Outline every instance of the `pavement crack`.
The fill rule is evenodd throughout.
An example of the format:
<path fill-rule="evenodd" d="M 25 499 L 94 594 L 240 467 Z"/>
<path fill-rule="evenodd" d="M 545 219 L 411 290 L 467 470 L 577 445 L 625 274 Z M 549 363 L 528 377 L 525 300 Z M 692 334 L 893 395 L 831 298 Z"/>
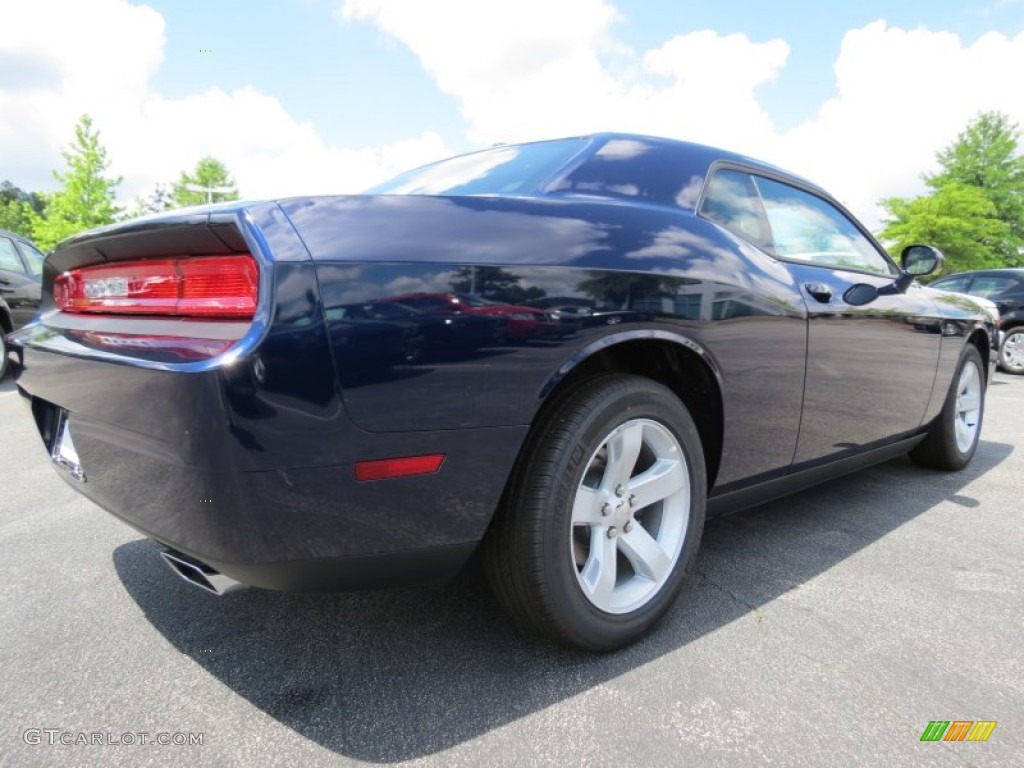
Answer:
<path fill-rule="evenodd" d="M 700 577 L 701 581 L 716 590 L 724 594 L 739 604 L 744 606 L 754 613 L 760 614 L 758 606 L 751 603 L 735 593 L 726 586 L 715 581 L 705 573 L 701 571 L 695 570 L 693 574 Z"/>

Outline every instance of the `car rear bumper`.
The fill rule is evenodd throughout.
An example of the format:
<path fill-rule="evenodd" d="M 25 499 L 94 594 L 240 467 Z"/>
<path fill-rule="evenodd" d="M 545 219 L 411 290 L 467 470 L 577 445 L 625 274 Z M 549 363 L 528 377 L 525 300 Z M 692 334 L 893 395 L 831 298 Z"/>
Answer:
<path fill-rule="evenodd" d="M 48 454 L 53 452 L 59 415 L 65 414 L 85 481 L 57 467 L 57 471 L 77 490 L 141 533 L 247 585 L 286 590 L 332 590 L 397 584 L 449 576 L 463 564 L 483 534 L 502 493 L 504 474 L 495 468 L 512 466 L 526 427 L 373 434 L 354 427 L 338 401 L 304 402 L 300 392 L 275 392 L 250 378 L 241 392 L 238 375 L 247 368 L 245 360 L 228 369 L 186 374 L 78 358 L 28 347 L 17 384 L 30 406 Z M 365 482 L 355 480 L 354 465 L 359 461 L 439 453 L 445 456 L 438 473 Z"/>

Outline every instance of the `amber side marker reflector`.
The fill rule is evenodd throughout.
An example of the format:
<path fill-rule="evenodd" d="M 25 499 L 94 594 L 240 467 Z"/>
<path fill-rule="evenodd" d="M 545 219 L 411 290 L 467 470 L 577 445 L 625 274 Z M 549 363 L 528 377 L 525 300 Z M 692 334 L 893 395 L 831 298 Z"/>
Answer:
<path fill-rule="evenodd" d="M 427 455 L 355 462 L 355 474 L 356 480 L 361 482 L 437 473 L 444 459 L 444 454 Z"/>

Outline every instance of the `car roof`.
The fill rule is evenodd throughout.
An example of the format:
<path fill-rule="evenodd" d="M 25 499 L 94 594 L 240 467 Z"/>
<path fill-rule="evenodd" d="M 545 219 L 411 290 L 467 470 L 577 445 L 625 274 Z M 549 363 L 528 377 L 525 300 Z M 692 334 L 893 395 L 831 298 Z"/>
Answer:
<path fill-rule="evenodd" d="M 19 241 L 38 249 L 31 240 L 19 234 L 2 229 L 0 229 L 0 236 L 8 237 Z"/>
<path fill-rule="evenodd" d="M 772 174 L 795 180 L 822 193 L 827 194 L 825 190 L 813 182 L 790 171 L 746 155 L 714 146 L 678 139 L 631 133 L 613 132 L 601 132 L 582 137 L 605 143 L 611 140 L 634 140 L 654 144 L 676 147 L 689 153 L 709 167 L 716 162 L 730 162 L 756 169 Z"/>
<path fill-rule="evenodd" d="M 1003 268 L 993 268 L 978 270 L 970 270 L 942 276 L 936 279 L 936 282 L 953 278 L 964 277 L 995 276 L 1011 276 L 1019 278 L 1024 278 L 1024 268 L 1008 267 Z"/>

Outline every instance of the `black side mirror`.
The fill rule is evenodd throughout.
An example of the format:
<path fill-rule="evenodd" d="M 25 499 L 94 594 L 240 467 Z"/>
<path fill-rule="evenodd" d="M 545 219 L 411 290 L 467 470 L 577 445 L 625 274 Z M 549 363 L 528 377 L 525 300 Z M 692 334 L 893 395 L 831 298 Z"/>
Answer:
<path fill-rule="evenodd" d="M 944 257 L 939 250 L 931 246 L 919 244 L 915 244 L 906 247 L 903 251 L 901 257 L 902 272 L 895 282 L 891 287 L 883 287 L 879 292 L 883 294 L 905 293 L 916 277 L 927 275 L 932 273 L 940 267 Z"/>
<path fill-rule="evenodd" d="M 852 306 L 863 306 L 873 301 L 880 295 L 892 295 L 898 293 L 905 293 L 916 277 L 930 274 L 938 269 L 944 258 L 939 250 L 931 246 L 914 243 L 903 250 L 901 258 L 902 272 L 893 284 L 877 288 L 869 284 L 863 283 L 852 285 L 843 295 L 844 302 Z"/>
<path fill-rule="evenodd" d="M 865 283 L 859 283 L 851 286 L 844 292 L 843 299 L 849 306 L 862 306 L 873 302 L 878 296 L 880 292 L 875 286 Z"/>
<path fill-rule="evenodd" d="M 913 278 L 930 274 L 939 269 L 944 257 L 939 250 L 931 246 L 918 244 L 907 246 L 903 251 L 901 257 L 901 265 L 904 274 Z"/>

